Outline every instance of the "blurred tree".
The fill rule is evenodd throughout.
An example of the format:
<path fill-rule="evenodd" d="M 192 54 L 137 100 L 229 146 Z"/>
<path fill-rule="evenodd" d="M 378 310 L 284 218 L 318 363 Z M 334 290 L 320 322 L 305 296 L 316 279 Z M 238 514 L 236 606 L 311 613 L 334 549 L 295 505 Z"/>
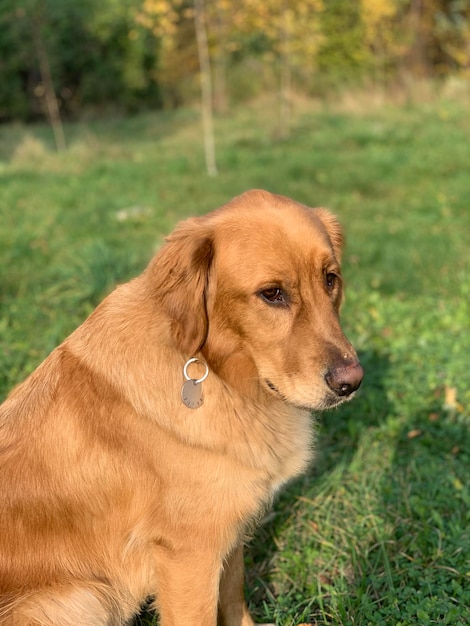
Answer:
<path fill-rule="evenodd" d="M 264 64 L 275 66 L 279 84 L 279 101 L 280 105 L 279 126 L 279 136 L 287 136 L 289 131 L 292 91 L 295 85 L 305 87 L 305 83 L 311 80 L 315 72 L 316 56 L 321 41 L 320 24 L 320 15 L 323 8 L 323 0 L 299 0 L 295 2 L 288 0 L 240 0 L 236 9 L 231 11 L 230 28 L 227 39 L 239 62 L 244 63 L 252 56 L 258 56 Z"/>
<path fill-rule="evenodd" d="M 98 3 L 93 0 L 69 0 L 66 4 L 70 7 L 79 5 L 86 14 L 81 21 L 84 31 L 77 44 L 81 46 L 81 51 L 76 50 L 76 61 L 72 62 L 70 68 L 79 79 L 77 94 L 82 104 L 91 104 L 99 106 L 108 106 L 115 103 L 117 107 L 132 111 L 140 108 L 144 105 L 160 106 L 161 101 L 158 83 L 154 72 L 159 50 L 158 43 L 149 31 L 136 25 L 136 17 L 141 5 L 141 0 L 102 0 Z"/>
<path fill-rule="evenodd" d="M 47 47 L 45 41 L 45 29 L 44 0 L 31 0 L 28 7 L 28 11 L 30 18 L 33 41 L 38 63 L 42 89 L 48 117 L 53 131 L 57 150 L 63 152 L 66 148 L 66 144 L 64 131 L 52 75 L 50 61 Z"/>
<path fill-rule="evenodd" d="M 445 2 L 446 6 L 441 6 L 436 12 L 434 34 L 442 52 L 444 64 L 443 73 L 449 68 L 466 72 L 467 77 L 470 77 L 470 3 L 466 0 L 452 0 L 449 2 Z"/>
<path fill-rule="evenodd" d="M 155 76 L 160 86 L 164 107 L 178 107 L 187 99 L 196 96 L 195 79 L 199 70 L 194 24 L 194 8 L 192 0 L 142 0 L 141 5 L 136 14 L 136 24 L 150 31 L 158 42 L 159 50 L 158 59 L 154 70 Z"/>
<path fill-rule="evenodd" d="M 32 114 L 29 100 L 24 97 L 25 92 L 30 91 L 32 81 L 28 68 L 34 65 L 34 52 L 31 40 L 31 34 L 25 19 L 25 8 L 16 0 L 2 0 L 0 6 L 0 121 L 16 117 L 22 119 Z"/>
<path fill-rule="evenodd" d="M 206 164 L 207 172 L 209 176 L 213 176 L 217 175 L 217 171 L 215 153 L 215 145 L 213 125 L 212 102 L 212 88 L 211 69 L 207 36 L 204 0 L 194 0 L 194 14 L 196 35 L 200 70 L 201 84 L 201 94 L 202 116 Z"/>
<path fill-rule="evenodd" d="M 397 28 L 399 24 L 397 18 L 401 3 L 396 0 L 361 0 L 361 18 L 364 28 L 364 44 L 372 54 L 372 69 L 376 86 L 384 89 L 386 84 L 388 71 L 396 65 L 401 48 L 401 38 Z"/>
<path fill-rule="evenodd" d="M 428 74 L 431 59 L 428 59 L 426 52 L 429 33 L 432 28 L 433 16 L 436 10 L 436 3 L 440 0 L 430 0 L 431 8 L 424 6 L 423 0 L 411 0 L 407 20 L 410 40 L 405 57 L 405 63 L 409 70 L 414 74 L 421 77 Z"/>
<path fill-rule="evenodd" d="M 347 85 L 361 77 L 370 70 L 373 61 L 373 57 L 366 44 L 366 29 L 361 14 L 361 3 L 348 0 L 328 0 L 324 5 L 324 9 L 321 15 L 321 25 L 322 39 L 317 58 L 319 77 L 318 84 L 321 89 L 339 85 Z M 314 90 L 318 93 L 318 89 Z"/>
<path fill-rule="evenodd" d="M 213 93 L 214 107 L 215 111 L 222 112 L 226 112 L 228 105 L 228 100 L 226 88 L 226 76 L 228 57 L 227 35 L 230 22 L 230 0 L 220 0 L 217 2 L 210 2 L 206 8 L 206 15 L 208 20 L 212 25 L 213 42 L 212 48 L 214 87 Z"/>
<path fill-rule="evenodd" d="M 402 57 L 403 66 L 412 77 L 442 77 L 458 70 L 470 70 L 470 3 L 466 0 L 407 0 L 401 16 L 401 23 L 408 36 Z"/>
<path fill-rule="evenodd" d="M 206 9 L 204 0 L 144 0 L 140 10 L 136 16 L 137 23 L 153 32 L 161 43 L 161 51 L 157 70 L 159 79 L 164 87 L 164 99 L 174 105 L 180 104 L 180 96 L 178 90 L 184 77 L 195 78 L 198 74 L 200 78 L 201 108 L 206 166 L 208 175 L 213 176 L 217 174 L 213 120 L 212 74 L 208 39 Z"/>
<path fill-rule="evenodd" d="M 160 96 L 154 72 L 158 48 L 151 33 L 136 26 L 134 15 L 142 0 L 103 0 L 99 3 L 89 0 L 26 0 L 2 0 L 0 7 L 0 120 L 15 118 L 32 119 L 41 115 L 44 86 L 38 60 L 37 7 L 41 6 L 41 18 L 40 39 L 48 57 L 51 76 L 57 91 L 57 101 L 61 111 L 68 115 L 78 114 L 84 107 L 107 107 L 111 105 L 131 110 L 146 104 L 160 105 Z"/>
<path fill-rule="evenodd" d="M 219 110 L 225 109 L 231 100 L 247 99 L 267 90 L 279 89 L 280 99 L 279 131 L 282 136 L 288 133 L 292 90 L 300 90 L 321 95 L 331 87 L 349 85 L 372 75 L 377 85 L 384 86 L 388 79 L 401 74 L 430 77 L 446 76 L 455 71 L 468 72 L 470 63 L 470 3 L 466 0 L 240 0 L 205 0 L 205 22 L 210 61 L 214 106 Z M 33 119 L 43 115 L 44 95 L 55 87 L 57 111 L 66 116 L 79 115 L 84 109 L 133 111 L 144 107 L 179 106 L 194 99 L 198 92 L 199 63 L 194 18 L 194 0 L 6 0 L 0 1 L 0 121 L 11 119 Z M 40 5 L 40 27 L 37 17 Z"/>

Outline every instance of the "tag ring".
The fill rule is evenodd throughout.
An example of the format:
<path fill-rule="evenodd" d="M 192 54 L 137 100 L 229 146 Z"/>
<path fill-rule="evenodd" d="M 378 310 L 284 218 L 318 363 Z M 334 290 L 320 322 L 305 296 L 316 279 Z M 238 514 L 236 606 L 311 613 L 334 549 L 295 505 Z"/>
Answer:
<path fill-rule="evenodd" d="M 207 364 L 203 361 L 200 361 L 200 359 L 193 357 L 188 360 L 184 366 L 183 371 L 184 376 L 187 381 L 192 380 L 193 380 L 194 384 L 199 384 L 203 382 L 208 376 L 209 372 L 209 368 Z M 206 371 L 204 375 L 201 378 L 197 379 L 193 379 L 188 375 L 187 370 L 188 367 L 191 363 L 199 361 L 205 365 Z"/>

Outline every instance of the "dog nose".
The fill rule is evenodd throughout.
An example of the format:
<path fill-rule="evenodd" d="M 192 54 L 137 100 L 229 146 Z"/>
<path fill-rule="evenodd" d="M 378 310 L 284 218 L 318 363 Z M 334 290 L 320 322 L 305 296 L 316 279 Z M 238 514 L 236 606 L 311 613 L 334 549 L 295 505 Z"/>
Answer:
<path fill-rule="evenodd" d="M 348 396 L 358 389 L 362 381 L 364 372 L 362 367 L 359 362 L 354 362 L 354 363 L 333 368 L 328 371 L 325 376 L 325 379 L 329 387 L 339 396 Z"/>

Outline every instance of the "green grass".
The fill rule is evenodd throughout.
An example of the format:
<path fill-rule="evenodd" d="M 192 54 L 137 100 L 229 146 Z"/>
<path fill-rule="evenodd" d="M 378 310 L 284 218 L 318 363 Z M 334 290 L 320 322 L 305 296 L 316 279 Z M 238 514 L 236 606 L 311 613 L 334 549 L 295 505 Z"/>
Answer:
<path fill-rule="evenodd" d="M 114 285 L 138 273 L 179 218 L 208 211 L 249 187 L 263 187 L 313 205 L 326 205 L 338 214 L 348 236 L 343 267 L 348 288 L 342 323 L 359 352 L 367 373 L 358 397 L 345 408 L 319 416 L 318 458 L 308 475 L 288 486 L 247 549 L 247 595 L 256 618 L 286 626 L 297 624 L 425 626 L 432 624 L 464 625 L 470 622 L 470 439 L 470 384 L 468 376 L 470 347 L 470 168 L 468 103 L 442 101 L 415 107 L 373 109 L 363 113 L 326 110 L 298 102 L 290 139 L 277 140 L 275 104 L 266 101 L 240 110 L 216 121 L 219 177 L 205 177 L 198 116 L 191 111 L 67 125 L 68 153 L 56 156 L 47 127 L 0 126 L 0 397 L 24 377 L 83 319 Z"/>

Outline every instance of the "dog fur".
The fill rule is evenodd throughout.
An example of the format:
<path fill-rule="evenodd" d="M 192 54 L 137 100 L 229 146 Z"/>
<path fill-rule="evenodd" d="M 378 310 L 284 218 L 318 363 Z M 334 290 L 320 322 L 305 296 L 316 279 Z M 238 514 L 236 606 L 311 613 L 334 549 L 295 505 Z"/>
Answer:
<path fill-rule="evenodd" d="M 181 222 L 141 276 L 117 288 L 0 406 L 0 626 L 116 626 L 129 622 L 146 599 L 154 596 L 162 626 L 253 626 L 243 595 L 243 543 L 246 531 L 257 521 L 283 484 L 304 471 L 312 457 L 312 410 L 324 410 L 352 397 L 363 375 L 354 350 L 341 331 L 338 315 L 342 294 L 340 266 L 342 235 L 336 219 L 325 209 L 312 209 L 284 197 L 253 189 L 211 213 Z M 200 409 L 187 408 L 182 401 L 183 367 L 190 356 L 208 364 L 210 374 L 201 385 L 204 400 Z M 204 364 L 196 362 L 187 368 L 192 379 L 203 375 Z"/>

